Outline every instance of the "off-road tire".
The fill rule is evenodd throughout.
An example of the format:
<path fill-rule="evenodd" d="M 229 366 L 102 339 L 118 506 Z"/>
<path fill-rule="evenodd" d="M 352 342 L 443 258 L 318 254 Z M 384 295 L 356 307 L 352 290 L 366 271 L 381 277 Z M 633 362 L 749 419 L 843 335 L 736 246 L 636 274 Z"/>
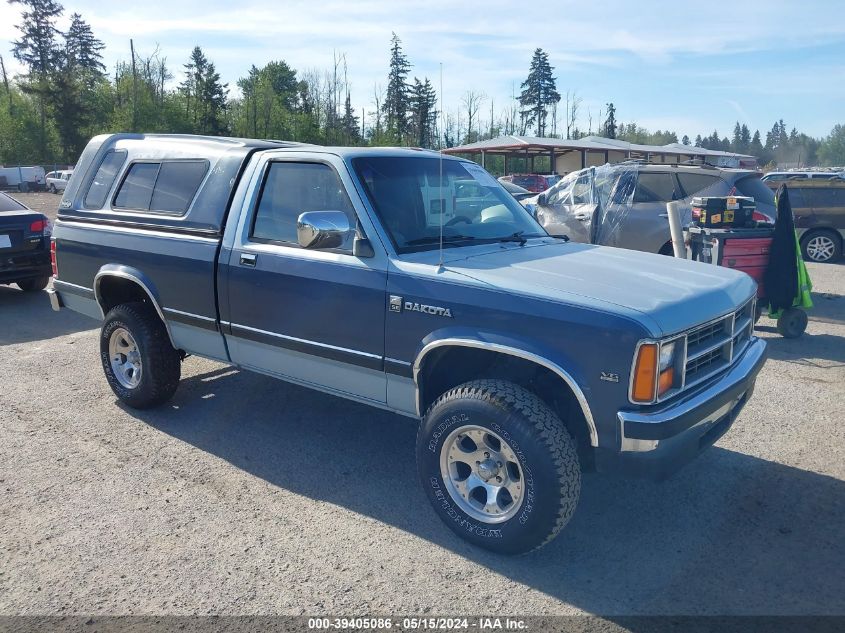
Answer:
<path fill-rule="evenodd" d="M 49 276 L 44 276 L 42 277 L 32 278 L 15 282 L 21 290 L 25 292 L 34 292 L 43 290 L 49 284 L 50 278 Z"/>
<path fill-rule="evenodd" d="M 540 398 L 516 384 L 502 380 L 483 379 L 465 383 L 450 390 L 435 401 L 428 410 L 419 429 L 417 440 L 417 466 L 422 485 L 438 516 L 458 535 L 477 546 L 503 554 L 519 554 L 541 547 L 553 539 L 572 517 L 580 495 L 581 473 L 575 443 L 562 422 Z M 451 497 L 440 468 L 441 450 L 450 433 L 466 424 L 491 430 L 504 438 L 518 458 L 525 488 L 520 507 L 516 514 L 501 523 L 483 523 L 464 512 Z"/>
<path fill-rule="evenodd" d="M 140 409 L 155 407 L 169 400 L 175 392 L 179 384 L 181 369 L 181 357 L 179 352 L 172 347 L 165 326 L 152 307 L 142 302 L 117 305 L 107 313 L 101 330 L 100 343 L 100 355 L 105 375 L 110 387 L 118 398 L 129 407 Z M 110 361 L 109 352 L 109 343 L 111 335 L 118 328 L 123 328 L 129 332 L 137 344 L 142 366 L 141 379 L 137 386 L 131 389 L 122 385 L 116 377 Z"/>

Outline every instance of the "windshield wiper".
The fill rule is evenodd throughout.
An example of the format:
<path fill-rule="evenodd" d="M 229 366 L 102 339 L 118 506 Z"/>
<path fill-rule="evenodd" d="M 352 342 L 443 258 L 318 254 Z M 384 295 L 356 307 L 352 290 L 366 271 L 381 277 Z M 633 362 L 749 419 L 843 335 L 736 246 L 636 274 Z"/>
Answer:
<path fill-rule="evenodd" d="M 508 242 L 515 242 L 520 244 L 520 246 L 524 246 L 527 241 L 526 237 L 523 237 L 524 231 L 517 231 L 511 235 L 499 238 L 496 240 L 503 243 Z"/>
<path fill-rule="evenodd" d="M 426 237 L 418 238 L 411 240 L 405 242 L 405 246 L 410 246 L 432 244 L 436 244 L 440 242 L 441 238 L 440 236 L 428 236 Z M 464 241 L 477 239 L 473 236 L 461 235 L 449 235 L 447 236 L 443 236 L 442 239 L 444 244 L 452 244 Z"/>

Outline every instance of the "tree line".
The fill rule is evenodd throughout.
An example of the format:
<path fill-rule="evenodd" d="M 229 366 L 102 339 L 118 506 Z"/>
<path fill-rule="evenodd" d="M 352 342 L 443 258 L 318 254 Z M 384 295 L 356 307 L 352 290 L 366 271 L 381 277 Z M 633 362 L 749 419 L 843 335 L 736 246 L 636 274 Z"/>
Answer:
<path fill-rule="evenodd" d="M 10 52 L 26 71 L 17 77 L 9 77 L 0 55 L 0 164 L 74 163 L 90 137 L 100 133 L 122 131 L 207 134 L 280 139 L 331 145 L 403 145 L 430 148 L 451 147 L 508 134 L 577 139 L 590 134 L 653 146 L 679 142 L 677 134 L 670 130 L 650 132 L 634 122 L 618 122 L 616 106 L 610 101 L 595 116 L 575 90 L 560 91 L 548 54 L 539 47 L 533 53 L 526 77 L 500 107 L 482 91 L 467 89 L 460 97 L 460 106 L 442 113 L 433 79 L 413 75 L 413 66 L 395 32 L 389 42 L 387 82 L 374 84 L 369 103 L 359 108 L 352 103 L 345 53 L 334 53 L 331 68 L 297 70 L 281 59 L 259 67 L 252 65 L 231 91 L 201 47 L 196 46 L 181 65 L 183 80 L 174 86 L 173 65 L 160 49 L 142 53 L 129 40 L 129 58 L 107 71 L 102 54 L 105 47 L 80 13 L 72 13 L 67 31 L 60 31 L 56 25 L 65 8 L 56 0 L 8 0 L 23 7 L 18 37 Z M 845 165 L 845 127 L 838 124 L 827 138 L 817 139 L 787 128 L 781 119 L 763 137 L 738 121 L 730 138 L 717 133 L 681 138 L 683 144 L 754 155 L 763 163 Z"/>

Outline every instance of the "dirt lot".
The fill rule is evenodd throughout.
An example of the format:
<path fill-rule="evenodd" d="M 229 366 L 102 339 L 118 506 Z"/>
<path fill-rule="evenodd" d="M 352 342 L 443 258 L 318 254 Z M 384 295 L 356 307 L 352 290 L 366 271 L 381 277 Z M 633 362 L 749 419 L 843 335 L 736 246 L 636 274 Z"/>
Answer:
<path fill-rule="evenodd" d="M 845 614 L 845 286 L 845 265 L 809 266 L 817 291 L 807 336 L 794 342 L 779 338 L 765 317 L 757 333 L 769 341 L 771 357 L 760 376 L 754 397 L 730 433 L 686 469 L 664 484 L 586 476 L 581 504 L 570 526 L 548 547 L 524 557 L 503 558 L 470 547 L 439 523 L 415 479 L 413 424 L 406 419 L 192 357 L 183 364 L 183 383 L 171 404 L 155 411 L 137 412 L 120 407 L 105 383 L 98 360 L 96 323 L 68 312 L 52 313 L 44 293 L 29 295 L 0 286 L 0 614 L 452 614 L 503 613 L 514 614 Z M 25 202 L 43 201 L 55 210 L 59 196 L 33 194 Z"/>

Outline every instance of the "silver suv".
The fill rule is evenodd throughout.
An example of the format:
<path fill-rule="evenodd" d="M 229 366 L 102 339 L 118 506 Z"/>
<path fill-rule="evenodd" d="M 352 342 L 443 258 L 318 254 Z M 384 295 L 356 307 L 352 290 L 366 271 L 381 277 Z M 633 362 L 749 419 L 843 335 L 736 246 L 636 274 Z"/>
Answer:
<path fill-rule="evenodd" d="M 773 192 L 761 182 L 759 172 L 737 169 L 725 169 L 706 166 L 654 165 L 624 163 L 586 169 L 571 173 L 546 192 L 522 201 L 550 234 L 566 234 L 574 241 L 612 246 L 654 253 L 672 255 L 672 250 L 666 204 L 672 201 L 684 202 L 686 215 L 691 215 L 690 204 L 693 196 L 714 196 L 739 195 L 754 197 L 757 209 L 754 219 L 773 221 L 775 212 Z M 593 213 L 600 208 L 600 214 Z"/>

